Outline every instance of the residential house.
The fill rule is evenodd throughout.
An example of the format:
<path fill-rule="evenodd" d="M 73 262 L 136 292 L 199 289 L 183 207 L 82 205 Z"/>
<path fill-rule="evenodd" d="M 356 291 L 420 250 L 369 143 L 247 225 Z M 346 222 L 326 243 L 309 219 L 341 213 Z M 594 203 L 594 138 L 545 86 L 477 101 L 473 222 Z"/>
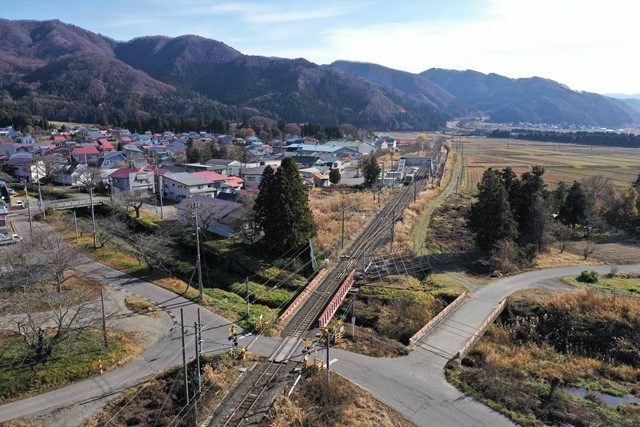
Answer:
<path fill-rule="evenodd" d="M 101 169 L 112 169 L 124 166 L 126 163 L 127 157 L 125 152 L 105 152 L 98 160 L 97 167 Z"/>
<path fill-rule="evenodd" d="M 124 192 L 144 192 L 155 193 L 154 169 L 134 168 L 120 168 L 109 175 L 112 187 Z"/>
<path fill-rule="evenodd" d="M 330 187 L 329 172 L 329 168 L 320 166 L 321 167 L 312 167 L 308 168 L 300 169 L 300 174 L 304 181 L 311 187 Z"/>
<path fill-rule="evenodd" d="M 98 164 L 98 158 L 100 157 L 100 153 L 95 146 L 84 146 L 73 148 L 71 154 L 72 158 L 78 163 L 89 165 L 94 165 L 94 166 Z"/>
<path fill-rule="evenodd" d="M 203 196 L 195 196 L 188 201 L 184 200 L 177 207 L 178 212 L 189 212 L 191 207 L 191 202 L 195 201 L 200 204 L 202 213 L 199 217 L 199 226 L 209 232 L 225 238 L 236 237 L 242 235 L 242 229 L 246 228 L 251 214 L 246 207 L 239 203 L 231 201 L 215 198 L 210 198 Z"/>
<path fill-rule="evenodd" d="M 201 171 L 199 172 L 193 172 L 192 174 L 202 178 L 211 180 L 220 184 L 220 188 L 228 187 L 235 190 L 238 190 L 242 188 L 244 182 L 241 178 L 233 176 L 229 177 L 225 175 L 212 171 Z"/>
<path fill-rule="evenodd" d="M 58 184 L 62 185 L 66 185 L 74 187 L 83 186 L 82 179 L 87 169 L 87 165 L 83 164 L 79 164 L 74 162 L 75 163 L 69 163 L 63 166 L 57 174 L 53 177 L 53 181 Z"/>
<path fill-rule="evenodd" d="M 261 181 L 266 166 L 258 166 L 256 167 L 248 167 L 240 169 L 240 176 L 244 181 L 244 188 L 253 188 L 258 187 Z"/>
<path fill-rule="evenodd" d="M 297 164 L 299 168 L 306 168 L 315 166 L 320 165 L 322 161 L 320 157 L 316 156 L 309 156 L 298 155 L 290 157 L 297 163 Z"/>
<path fill-rule="evenodd" d="M 178 201 L 198 195 L 214 198 L 220 190 L 221 182 L 205 178 L 200 177 L 195 174 L 186 172 L 166 172 L 163 178 L 163 195 L 168 199 Z"/>
<path fill-rule="evenodd" d="M 15 169 L 14 176 L 22 182 L 34 183 L 46 176 L 46 168 L 44 162 L 40 160 L 34 162 L 32 155 L 29 153 L 16 153 L 11 155 L 7 163 Z"/>
<path fill-rule="evenodd" d="M 98 150 L 102 152 L 112 151 L 116 150 L 115 149 L 114 145 L 105 138 L 102 138 L 98 140 Z"/>

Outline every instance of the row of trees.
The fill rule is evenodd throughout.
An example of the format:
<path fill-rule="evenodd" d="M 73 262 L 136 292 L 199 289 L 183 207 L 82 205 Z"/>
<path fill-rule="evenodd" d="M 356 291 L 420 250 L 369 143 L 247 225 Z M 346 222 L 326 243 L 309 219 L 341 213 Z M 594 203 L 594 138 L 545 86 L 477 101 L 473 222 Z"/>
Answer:
<path fill-rule="evenodd" d="M 508 251 L 511 258 L 518 262 L 530 261 L 538 250 L 543 248 L 549 219 L 546 198 L 545 184 L 543 179 L 544 169 L 536 165 L 531 172 L 523 173 L 519 179 L 510 167 L 498 172 L 492 169 L 486 170 L 478 187 L 478 201 L 472 205 L 469 214 L 469 227 L 475 233 L 477 245 L 483 253 L 490 254 L 494 257 L 500 257 L 500 252 Z"/>
<path fill-rule="evenodd" d="M 623 190 L 616 189 L 609 179 L 598 176 L 586 178 L 580 182 L 574 181 L 571 186 L 561 181 L 555 190 L 548 191 L 543 179 L 544 169 L 535 165 L 530 172 L 525 172 L 519 177 L 508 167 L 502 170 L 486 169 L 478 186 L 478 199 L 471 207 L 468 216 L 468 226 L 475 236 L 477 247 L 495 266 L 502 265 L 506 261 L 520 266 L 529 263 L 550 241 L 553 233 L 565 248 L 567 239 L 575 237 L 577 229 L 588 235 L 595 230 L 612 229 L 635 233 L 640 229 L 640 203 L 638 195 L 640 188 L 640 175 L 630 187 Z"/>
<path fill-rule="evenodd" d="M 500 130 L 496 129 L 487 135 L 491 138 L 514 138 L 523 140 L 553 142 L 589 145 L 608 146 L 635 148 L 640 148 L 640 135 L 636 135 L 632 133 L 604 132 L 588 132 L 586 131 L 568 132 L 534 130 L 522 129 Z"/>

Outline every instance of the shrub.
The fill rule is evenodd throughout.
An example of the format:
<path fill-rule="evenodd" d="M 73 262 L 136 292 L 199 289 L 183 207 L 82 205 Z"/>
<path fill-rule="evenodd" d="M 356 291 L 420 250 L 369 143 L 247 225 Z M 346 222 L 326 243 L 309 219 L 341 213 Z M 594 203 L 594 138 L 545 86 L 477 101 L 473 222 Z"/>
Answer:
<path fill-rule="evenodd" d="M 597 272 L 593 270 L 588 271 L 584 269 L 576 279 L 580 282 L 593 284 L 598 282 L 598 276 L 599 276 Z"/>

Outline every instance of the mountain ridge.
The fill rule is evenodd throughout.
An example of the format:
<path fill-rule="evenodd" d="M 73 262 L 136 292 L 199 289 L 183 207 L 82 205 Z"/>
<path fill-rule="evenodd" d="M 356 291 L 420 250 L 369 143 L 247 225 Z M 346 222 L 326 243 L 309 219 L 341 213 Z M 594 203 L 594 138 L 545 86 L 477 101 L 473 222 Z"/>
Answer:
<path fill-rule="evenodd" d="M 593 94 L 572 91 L 565 86 L 547 79 L 516 80 L 494 74 L 486 75 L 478 72 L 431 69 L 417 75 L 375 64 L 338 61 L 328 65 L 319 65 L 302 58 L 293 59 L 246 55 L 222 42 L 195 35 L 138 37 L 128 41 L 119 41 L 58 20 L 44 21 L 15 21 L 0 19 L 0 111 L 0 118 L 16 111 L 62 120 L 72 118 L 121 123 L 124 119 L 147 120 L 155 116 L 169 120 L 196 118 L 201 122 L 221 117 L 228 120 L 243 121 L 251 114 L 297 122 L 315 121 L 332 125 L 348 122 L 362 127 L 403 130 L 424 130 L 441 128 L 451 117 L 479 111 L 489 113 L 492 118 L 506 121 L 571 122 L 578 124 L 616 126 L 632 120 L 631 107 L 620 101 Z"/>

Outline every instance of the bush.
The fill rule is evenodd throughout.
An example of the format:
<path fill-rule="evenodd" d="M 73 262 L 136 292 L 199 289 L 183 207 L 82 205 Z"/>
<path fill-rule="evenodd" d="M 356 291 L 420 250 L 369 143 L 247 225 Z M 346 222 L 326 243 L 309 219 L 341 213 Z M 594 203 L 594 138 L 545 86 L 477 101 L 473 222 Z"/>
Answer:
<path fill-rule="evenodd" d="M 598 273 L 593 270 L 588 271 L 586 270 L 581 272 L 579 276 L 577 278 L 578 281 L 584 283 L 589 283 L 593 284 L 598 282 Z"/>

